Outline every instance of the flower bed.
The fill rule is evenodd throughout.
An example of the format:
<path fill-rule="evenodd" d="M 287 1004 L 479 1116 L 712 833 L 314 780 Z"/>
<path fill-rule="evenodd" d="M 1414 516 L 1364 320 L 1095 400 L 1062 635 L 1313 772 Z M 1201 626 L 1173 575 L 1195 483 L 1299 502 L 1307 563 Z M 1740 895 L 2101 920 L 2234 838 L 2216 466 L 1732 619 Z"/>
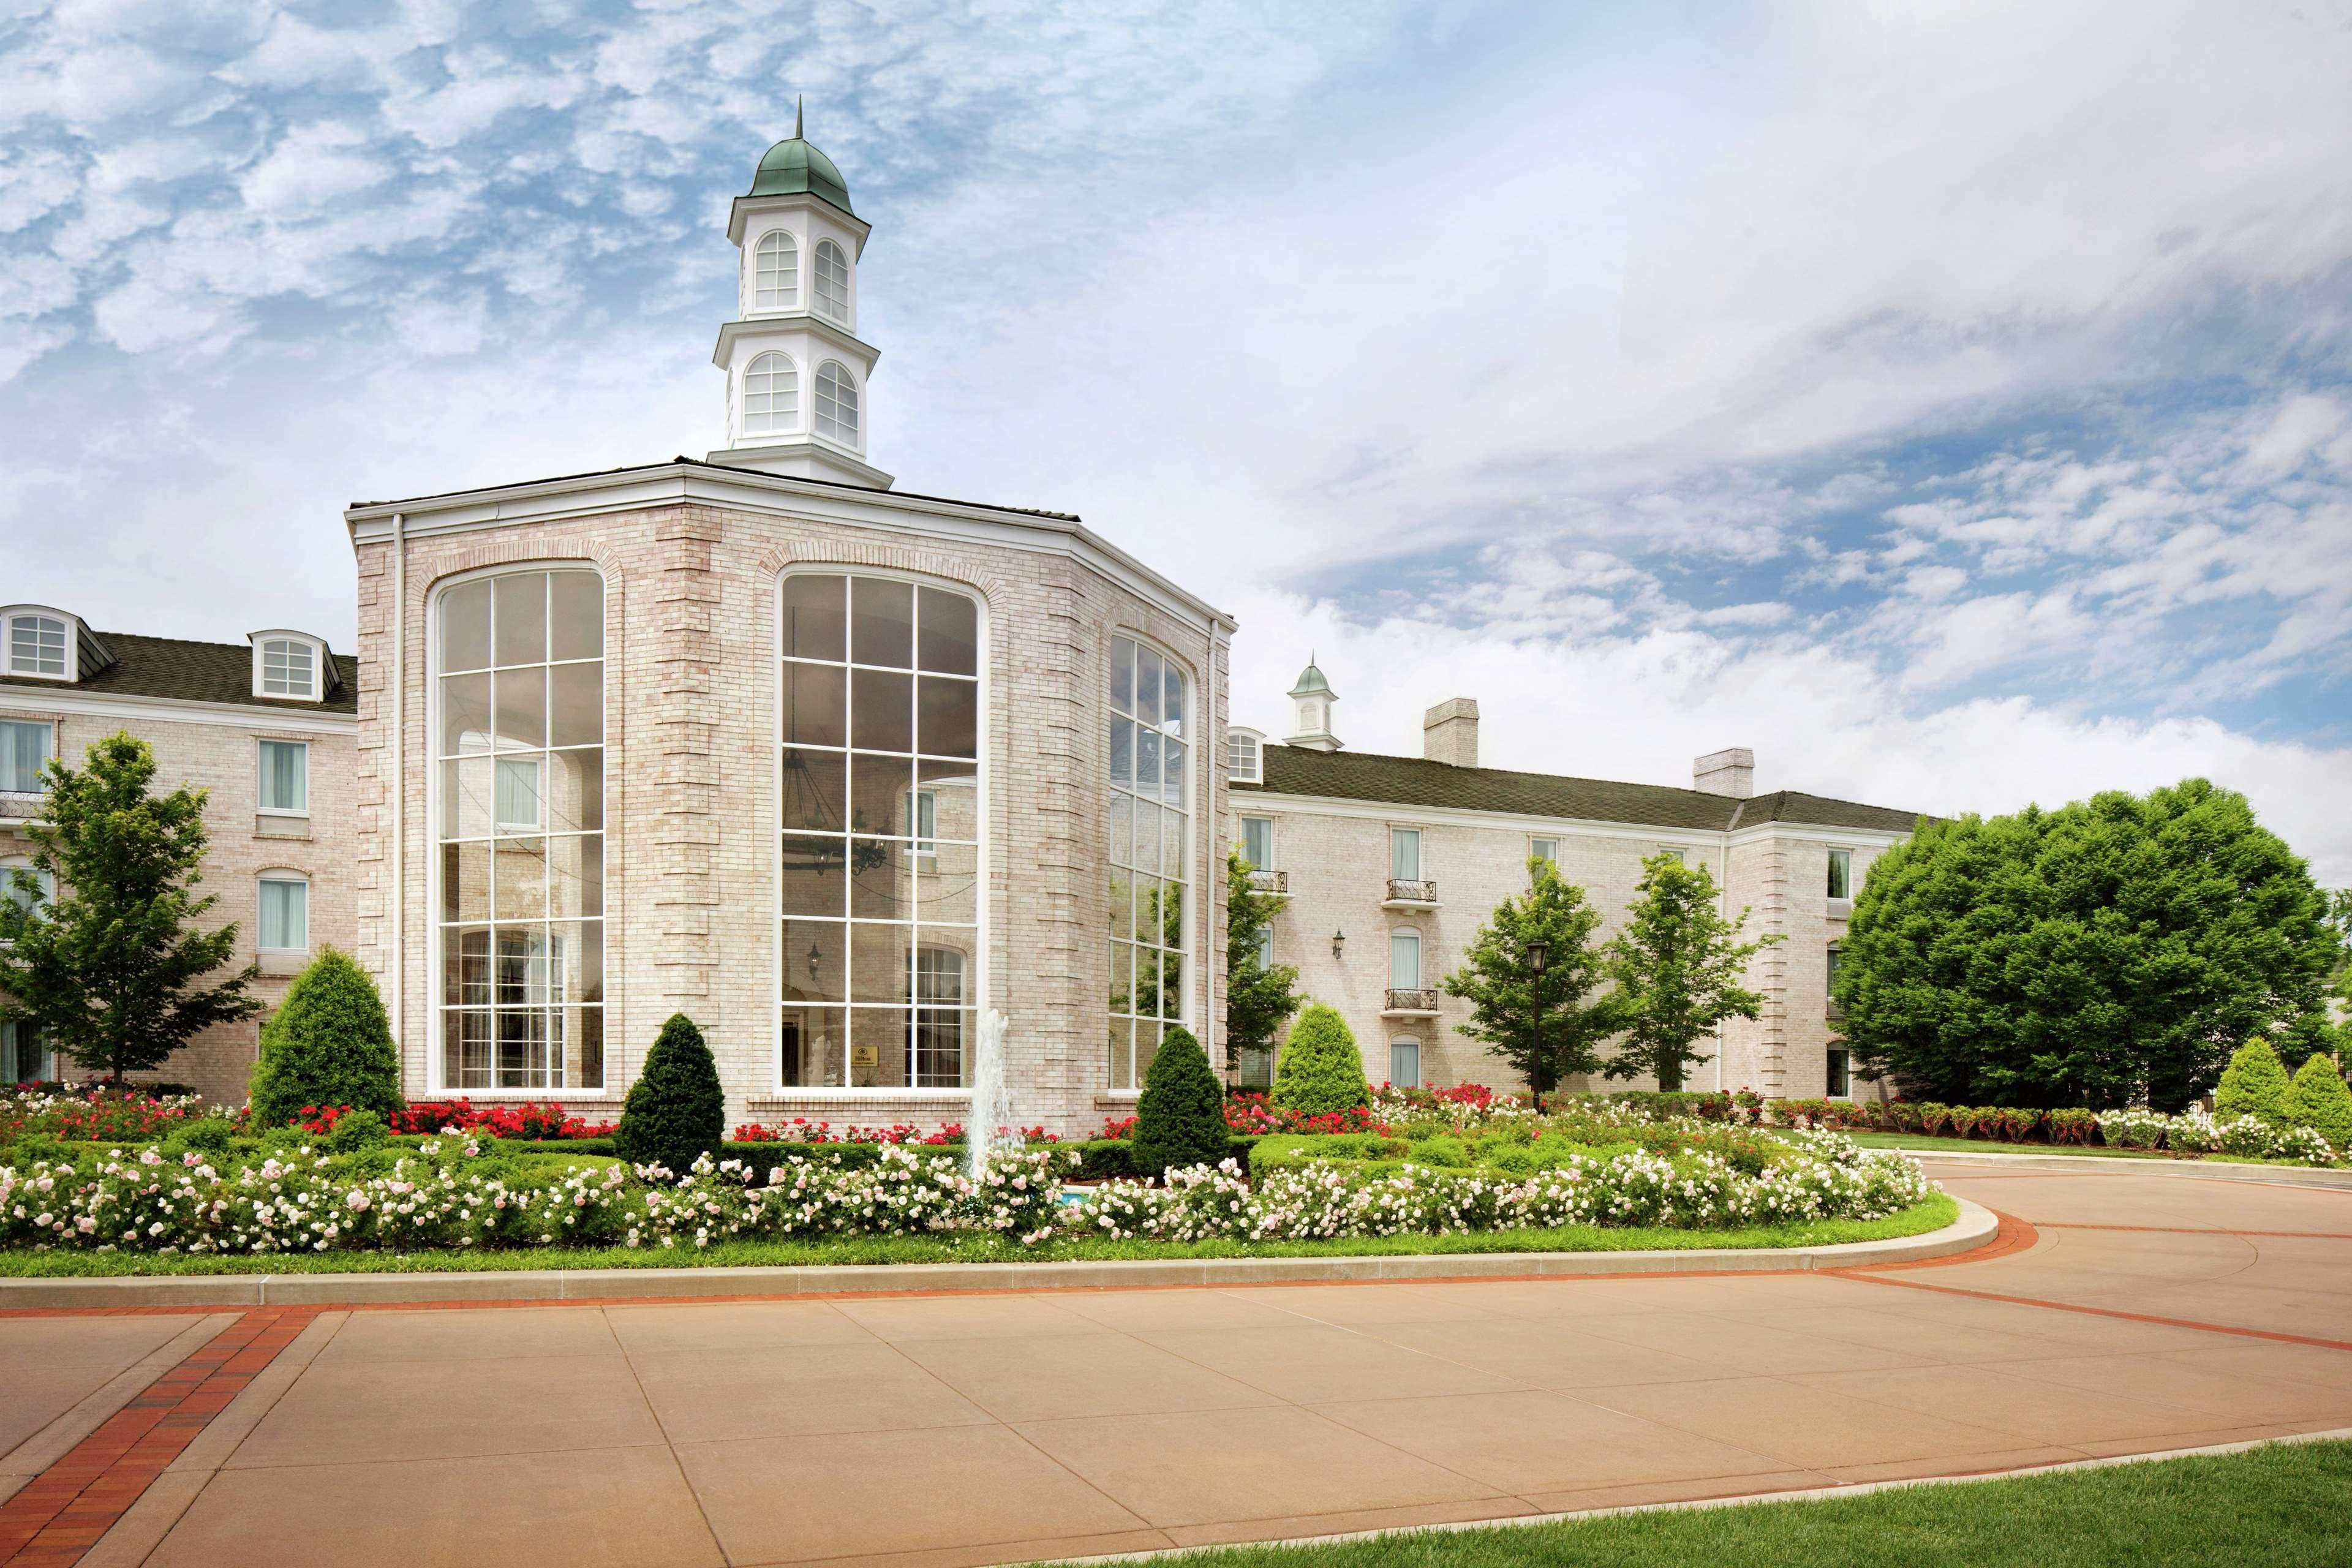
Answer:
<path fill-rule="evenodd" d="M 414 1101 L 387 1119 L 393 1133 L 436 1134 L 446 1131 L 482 1131 L 498 1138 L 549 1141 L 610 1137 L 617 1129 L 616 1121 L 591 1122 L 567 1112 L 562 1104 L 529 1102 L 515 1106 L 475 1107 L 468 1098 Z"/>
<path fill-rule="evenodd" d="M 16 1085 L 0 1092 L 0 1144 L 12 1143 L 26 1136 L 42 1135 L 68 1140 L 127 1142 L 164 1138 L 186 1122 L 208 1114 L 194 1093 L 160 1093 L 138 1086 L 79 1085 Z"/>

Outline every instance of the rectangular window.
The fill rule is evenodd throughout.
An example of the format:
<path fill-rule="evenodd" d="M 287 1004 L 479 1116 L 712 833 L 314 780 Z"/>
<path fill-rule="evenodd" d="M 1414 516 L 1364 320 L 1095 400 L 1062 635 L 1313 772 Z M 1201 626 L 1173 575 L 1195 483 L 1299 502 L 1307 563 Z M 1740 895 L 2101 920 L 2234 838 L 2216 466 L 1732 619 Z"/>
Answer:
<path fill-rule="evenodd" d="M 1121 1092 L 1139 1089 L 1166 1032 L 1189 1021 L 1191 814 L 1186 716 L 1192 706 L 1185 675 L 1177 664 L 1153 648 L 1124 637 L 1112 637 L 1109 662 L 1109 749 L 1108 907 L 1109 970 L 1107 1043 L 1108 1087 Z"/>
<path fill-rule="evenodd" d="M 1422 833 L 1418 828 L 1391 828 L 1391 879 L 1415 881 L 1422 879 Z"/>
<path fill-rule="evenodd" d="M 1556 868 L 1559 860 L 1559 841 L 1556 837 L 1538 837 L 1529 839 L 1529 858 L 1549 863 Z"/>
<path fill-rule="evenodd" d="M 934 791 L 910 792 L 905 805 L 907 830 L 913 841 L 912 851 L 917 857 L 932 857 L 936 850 L 938 795 Z"/>
<path fill-rule="evenodd" d="M 1273 934 L 1270 926 L 1260 927 L 1256 934 L 1254 956 L 1259 969 L 1270 968 L 1273 963 Z"/>
<path fill-rule="evenodd" d="M 1389 1081 L 1396 1087 L 1419 1087 L 1421 1079 L 1422 1045 L 1419 1040 L 1400 1038 L 1391 1042 Z"/>
<path fill-rule="evenodd" d="M 0 793 L 39 794 L 44 791 L 44 771 L 50 755 L 55 731 L 49 723 L 11 721 L 0 722 Z"/>
<path fill-rule="evenodd" d="M 257 806 L 262 812 L 307 815 L 307 743 L 265 740 L 258 742 L 258 776 Z"/>
<path fill-rule="evenodd" d="M 1243 831 L 1241 847 L 1244 858 L 1254 869 L 1272 869 L 1274 824 L 1271 818 L 1244 816 L 1240 820 Z"/>
<path fill-rule="evenodd" d="M 308 952 L 307 881 L 297 879 L 262 879 L 259 883 L 258 949 L 268 952 Z"/>
<path fill-rule="evenodd" d="M 1422 987 L 1422 944 L 1419 931 L 1402 928 L 1391 932 L 1391 958 L 1390 987 L 1400 990 L 1416 990 Z"/>
<path fill-rule="evenodd" d="M 1840 947 L 1833 945 L 1828 949 L 1825 968 L 1825 994 L 1834 998 L 1834 988 L 1842 963 L 1842 951 Z"/>
<path fill-rule="evenodd" d="M 55 1057 L 36 1025 L 21 1020 L 0 1021 L 0 1082 L 16 1083 L 56 1080 L 58 1077 Z"/>
<path fill-rule="evenodd" d="M 536 833 L 542 826 L 538 762 L 534 759 L 498 758 L 495 768 L 495 816 L 498 830 L 503 833 Z"/>
<path fill-rule="evenodd" d="M 1688 866 L 1687 851 L 1680 847 L 1668 846 L 1660 847 L 1659 854 L 1672 858 L 1677 865 Z"/>
<path fill-rule="evenodd" d="M 1848 1049 L 1832 1047 L 1827 1051 L 1825 1095 L 1830 1098 L 1846 1098 L 1850 1096 L 1851 1087 L 1849 1065 L 1850 1059 Z"/>
<path fill-rule="evenodd" d="M 1843 849 L 1832 849 L 1828 855 L 1827 879 L 1827 897 L 1832 900 L 1847 900 L 1851 898 L 1851 875 L 1852 851 Z"/>

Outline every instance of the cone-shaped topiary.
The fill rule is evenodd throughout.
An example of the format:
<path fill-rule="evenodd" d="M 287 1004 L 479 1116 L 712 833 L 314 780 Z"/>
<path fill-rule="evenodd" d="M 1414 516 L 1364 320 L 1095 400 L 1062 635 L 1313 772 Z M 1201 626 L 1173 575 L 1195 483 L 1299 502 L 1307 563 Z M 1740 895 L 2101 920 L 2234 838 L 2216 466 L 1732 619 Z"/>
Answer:
<path fill-rule="evenodd" d="M 1325 1004 L 1313 1004 L 1301 1013 L 1278 1055 L 1271 1098 L 1275 1106 L 1315 1115 L 1341 1110 L 1368 1104 L 1367 1084 L 1360 1051 L 1351 1032 L 1338 1012 Z"/>
<path fill-rule="evenodd" d="M 1223 1111 L 1223 1090 L 1202 1047 L 1190 1033 L 1180 1028 L 1170 1030 L 1151 1061 L 1138 1107 L 1131 1160 L 1138 1173 L 1157 1177 L 1170 1168 L 1219 1163 L 1229 1152 L 1229 1135 Z"/>
<path fill-rule="evenodd" d="M 2294 1124 L 2316 1130 L 2340 1150 L 2352 1143 L 2352 1093 L 2326 1054 L 2315 1051 L 2294 1075 L 2289 1093 L 2288 1114 Z"/>
<path fill-rule="evenodd" d="M 248 1079 L 254 1127 L 283 1126 L 293 1121 L 305 1106 L 349 1106 L 387 1116 L 403 1107 L 400 1062 L 383 1003 L 373 980 L 347 953 L 327 945 L 291 984 L 280 1006 L 260 1031 L 258 1057 Z"/>
<path fill-rule="evenodd" d="M 2221 1075 L 2215 1096 L 2214 1116 L 2224 1121 L 2242 1115 L 2251 1115 L 2274 1127 L 2289 1125 L 2288 1100 L 2290 1083 L 2283 1065 L 2267 1041 L 2257 1037 L 2237 1050 Z"/>
<path fill-rule="evenodd" d="M 683 1014 L 674 1014 L 664 1025 L 636 1081 L 630 1088 L 615 1136 L 614 1152 L 634 1164 L 658 1163 L 682 1176 L 699 1155 L 709 1153 L 715 1161 L 724 1129 L 725 1099 L 712 1056 L 698 1026 Z"/>

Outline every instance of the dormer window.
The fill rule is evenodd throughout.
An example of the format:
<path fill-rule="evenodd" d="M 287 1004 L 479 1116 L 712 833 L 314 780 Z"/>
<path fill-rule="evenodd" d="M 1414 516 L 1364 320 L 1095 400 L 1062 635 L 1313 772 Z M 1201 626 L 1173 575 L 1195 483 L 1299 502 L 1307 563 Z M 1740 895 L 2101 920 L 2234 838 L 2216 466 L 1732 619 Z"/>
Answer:
<path fill-rule="evenodd" d="M 325 642 L 307 634 L 286 630 L 253 633 L 253 696 L 262 699 L 298 701 L 321 701 L 335 680 Z"/>
<path fill-rule="evenodd" d="M 36 613 L 17 613 L 8 617 L 6 646 L 6 668 L 8 675 L 62 679 L 72 678 L 70 633 L 68 623 L 60 617 Z"/>
<path fill-rule="evenodd" d="M 826 239 L 819 242 L 814 252 L 814 281 L 815 300 L 818 310 L 828 318 L 845 324 L 850 320 L 849 299 L 850 277 L 848 262 L 843 250 L 835 242 Z"/>
<path fill-rule="evenodd" d="M 1228 771 L 1230 783 L 1262 784 L 1262 734 L 1253 730 L 1236 727 L 1228 730 Z"/>

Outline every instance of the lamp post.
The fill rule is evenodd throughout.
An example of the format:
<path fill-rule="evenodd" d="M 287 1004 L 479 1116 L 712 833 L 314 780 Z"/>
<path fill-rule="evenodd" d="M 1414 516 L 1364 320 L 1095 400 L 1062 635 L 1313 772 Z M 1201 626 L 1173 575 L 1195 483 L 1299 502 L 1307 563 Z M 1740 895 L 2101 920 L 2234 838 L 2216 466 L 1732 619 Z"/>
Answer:
<path fill-rule="evenodd" d="M 1549 941 L 1538 938 L 1525 942 L 1524 952 L 1531 983 L 1532 1003 L 1529 1072 L 1532 1109 L 1541 1111 L 1541 1092 L 1543 1088 L 1542 1052 L 1543 1005 L 1542 988 L 1549 955 Z"/>

